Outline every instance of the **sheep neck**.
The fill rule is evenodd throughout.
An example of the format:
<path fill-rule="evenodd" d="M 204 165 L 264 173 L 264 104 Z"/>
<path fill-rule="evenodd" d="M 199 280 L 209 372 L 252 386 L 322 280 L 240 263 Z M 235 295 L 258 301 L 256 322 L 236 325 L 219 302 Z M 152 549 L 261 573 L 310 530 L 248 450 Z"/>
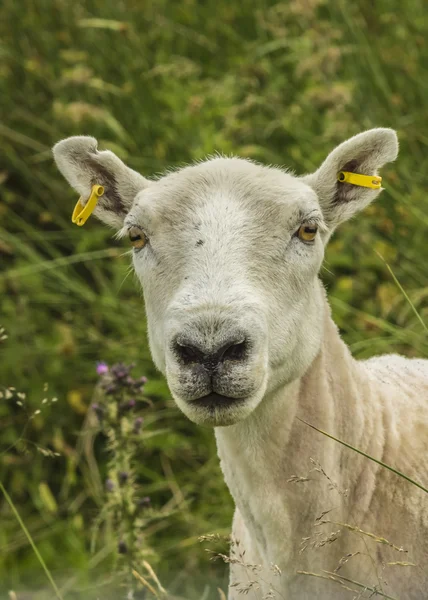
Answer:
<path fill-rule="evenodd" d="M 335 506 L 335 519 L 346 518 L 351 504 L 356 502 L 353 487 L 364 469 L 375 469 L 353 452 L 310 428 L 298 419 L 306 421 L 368 452 L 370 433 L 381 428 L 381 415 L 369 426 L 366 421 L 364 408 L 372 393 L 369 379 L 363 364 L 354 359 L 341 338 L 326 306 L 324 334 L 319 353 L 303 376 L 266 396 L 256 410 L 248 419 L 235 425 L 216 429 L 217 448 L 226 482 L 252 538 L 257 540 L 259 553 L 276 563 L 280 552 L 285 564 L 294 557 L 284 555 L 283 541 L 285 536 L 294 540 L 294 554 L 299 551 L 299 542 L 306 533 L 305 528 L 323 511 Z M 317 462 L 338 488 L 333 491 L 325 475 L 312 469 L 317 466 L 311 460 Z M 371 496 L 357 498 L 361 512 L 369 508 Z M 295 476 L 316 480 L 307 482 L 291 482 Z"/>

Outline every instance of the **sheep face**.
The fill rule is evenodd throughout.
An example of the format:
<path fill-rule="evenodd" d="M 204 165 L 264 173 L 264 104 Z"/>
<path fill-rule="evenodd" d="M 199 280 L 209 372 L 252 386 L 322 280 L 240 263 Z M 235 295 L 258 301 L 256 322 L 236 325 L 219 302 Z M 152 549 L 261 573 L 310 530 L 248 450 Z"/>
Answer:
<path fill-rule="evenodd" d="M 231 425 L 247 417 L 272 391 L 304 374 L 321 346 L 323 315 L 322 288 L 318 279 L 326 242 L 336 225 L 369 203 L 380 191 L 337 182 L 337 171 L 346 170 L 373 175 L 384 163 L 395 158 L 397 147 L 395 132 L 386 129 L 377 129 L 355 136 L 334 150 L 314 174 L 299 179 L 281 169 L 266 167 L 242 159 L 218 157 L 168 174 L 156 180 L 148 180 L 125 166 L 111 151 L 97 152 L 96 139 L 85 137 L 70 138 L 55 145 L 54 153 L 57 164 L 70 183 L 84 198 L 88 198 L 92 185 L 99 183 L 106 190 L 93 214 L 120 230 L 121 235 L 129 237 L 133 246 L 133 265 L 143 287 L 152 356 L 158 368 L 165 374 L 176 403 L 189 418 L 198 423 L 213 426 Z"/>
<path fill-rule="evenodd" d="M 316 194 L 309 186 L 285 172 L 256 165 L 244 160 L 218 158 L 168 175 L 140 192 L 124 223 L 123 232 L 143 236 L 145 242 L 134 249 L 134 268 L 143 286 L 152 354 L 159 369 L 165 373 L 172 393 L 178 405 L 189 418 L 201 424 L 228 425 L 244 418 L 256 407 L 269 390 L 302 374 L 316 354 L 320 344 L 322 315 L 317 276 L 323 257 L 322 235 L 325 226 Z"/>

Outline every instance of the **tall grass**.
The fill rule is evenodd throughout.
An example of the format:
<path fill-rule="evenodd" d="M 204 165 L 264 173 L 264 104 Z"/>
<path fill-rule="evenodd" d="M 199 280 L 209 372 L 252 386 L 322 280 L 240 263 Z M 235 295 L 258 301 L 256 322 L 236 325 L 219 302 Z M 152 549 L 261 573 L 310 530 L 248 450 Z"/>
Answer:
<path fill-rule="evenodd" d="M 1 479 L 51 571 L 70 597 L 97 595 L 112 562 L 111 540 L 91 555 L 88 529 L 103 503 L 82 432 L 96 376 L 95 362 L 133 362 L 150 378 L 145 392 L 153 399 L 153 411 L 146 424 L 147 437 L 139 461 L 138 478 L 164 517 L 145 531 L 156 569 L 172 593 L 198 599 L 208 580 L 207 597 L 218 598 L 217 586 L 225 582 L 226 574 L 220 563 L 207 563 L 197 544 L 198 536 L 210 531 L 228 531 L 233 506 L 221 478 L 211 432 L 192 426 L 171 404 L 166 386 L 155 371 L 149 357 L 141 295 L 132 277 L 127 277 L 128 257 L 109 231 L 91 219 L 83 232 L 69 223 L 75 197 L 53 167 L 50 148 L 59 138 L 75 134 L 91 134 L 146 176 L 219 150 L 291 167 L 302 173 L 314 169 L 335 144 L 367 127 L 382 125 L 398 129 L 401 145 L 400 159 L 383 172 L 386 190 L 375 205 L 340 230 L 330 244 L 323 273 L 337 321 L 354 353 L 361 358 L 388 351 L 428 357 L 428 339 L 417 316 L 427 323 L 426 227 L 428 223 L 427 46 L 428 23 L 423 0 L 385 0 L 329 3 L 325 0 L 213 2 L 152 0 L 148 2 L 32 0 L 25 3 L 3 0 L 0 9 L 0 161 L 0 312 L 10 337 L 0 350 L 0 382 L 4 387 L 15 385 L 27 393 L 30 410 L 43 409 L 26 430 L 28 441 L 62 454 L 60 461 L 51 461 L 38 451 L 24 453 L 15 443 L 27 421 L 24 413 L 8 400 L 0 403 L 1 446 L 9 449 L 1 455 Z M 0 549 L 0 594 L 9 589 L 44 586 L 44 575 L 24 536 L 5 503 L 1 508 Z M 107 461 L 101 440 L 95 442 L 94 456 L 104 475 Z M 50 394 L 59 398 L 57 407 L 41 405 L 48 381 Z M 55 499 L 54 506 L 48 502 L 47 488 Z M 391 266 L 393 278 L 378 254 Z"/>

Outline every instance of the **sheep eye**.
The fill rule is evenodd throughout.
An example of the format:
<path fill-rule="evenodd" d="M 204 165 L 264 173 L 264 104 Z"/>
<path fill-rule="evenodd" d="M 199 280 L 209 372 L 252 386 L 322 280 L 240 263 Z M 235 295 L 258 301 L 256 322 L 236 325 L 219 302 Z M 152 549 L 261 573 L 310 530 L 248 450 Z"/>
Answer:
<path fill-rule="evenodd" d="M 145 246 L 147 242 L 147 238 L 143 231 L 138 227 L 132 225 L 128 231 L 129 238 L 132 246 L 137 249 L 141 249 Z"/>
<path fill-rule="evenodd" d="M 305 242 L 312 242 L 315 238 L 318 230 L 318 226 L 313 223 L 303 223 L 300 227 L 297 233 L 299 239 Z"/>

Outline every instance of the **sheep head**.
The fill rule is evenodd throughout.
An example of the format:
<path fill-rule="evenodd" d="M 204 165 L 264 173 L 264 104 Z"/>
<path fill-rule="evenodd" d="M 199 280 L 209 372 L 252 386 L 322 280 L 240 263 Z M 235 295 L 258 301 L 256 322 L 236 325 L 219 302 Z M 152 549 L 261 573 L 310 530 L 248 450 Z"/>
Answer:
<path fill-rule="evenodd" d="M 94 212 L 99 219 L 119 230 L 120 235 L 129 237 L 133 246 L 133 265 L 143 287 L 152 355 L 156 365 L 165 374 L 175 400 L 184 413 L 195 422 L 215 426 L 231 425 L 247 417 L 271 391 L 303 375 L 319 351 L 322 338 L 325 304 L 318 276 L 326 242 L 337 225 L 365 207 L 381 190 L 338 181 L 338 172 L 343 171 L 374 176 L 384 164 L 396 158 L 398 147 L 396 133 L 389 129 L 374 129 L 355 136 L 337 147 L 315 173 L 298 178 L 284 169 L 268 167 L 243 159 L 218 157 L 169 173 L 157 179 L 147 179 L 129 168 L 110 151 L 97 151 L 97 141 L 90 137 L 72 137 L 59 142 L 53 149 L 56 162 L 63 175 L 83 198 L 88 198 L 93 184 L 101 184 L 105 190 Z"/>

